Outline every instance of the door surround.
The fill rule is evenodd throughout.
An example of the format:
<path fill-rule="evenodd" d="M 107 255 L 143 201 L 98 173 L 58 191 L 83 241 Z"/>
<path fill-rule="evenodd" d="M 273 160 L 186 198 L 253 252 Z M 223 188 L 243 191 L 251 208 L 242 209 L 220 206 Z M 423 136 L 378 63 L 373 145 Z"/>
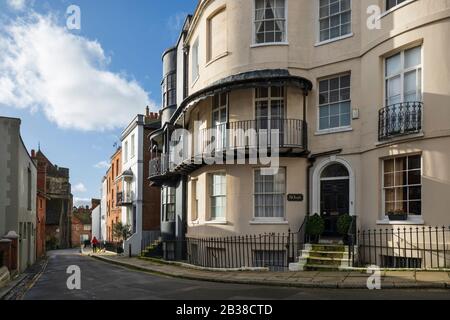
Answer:
<path fill-rule="evenodd" d="M 347 160 L 335 156 L 331 156 L 321 161 L 315 166 L 312 177 L 311 185 L 311 194 L 312 199 L 311 204 L 311 214 L 320 213 L 321 189 L 321 176 L 324 169 L 330 165 L 336 163 L 341 164 L 346 167 L 349 173 L 349 213 L 352 217 L 356 215 L 355 210 L 355 200 L 356 196 L 355 194 L 356 190 L 355 181 L 355 176 L 352 168 L 350 164 Z"/>

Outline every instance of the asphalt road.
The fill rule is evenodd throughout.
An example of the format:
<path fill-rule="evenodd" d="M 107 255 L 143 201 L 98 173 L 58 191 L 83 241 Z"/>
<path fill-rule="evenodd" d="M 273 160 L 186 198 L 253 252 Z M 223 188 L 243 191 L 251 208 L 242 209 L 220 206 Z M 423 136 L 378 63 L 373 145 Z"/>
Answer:
<path fill-rule="evenodd" d="M 50 251 L 47 266 L 23 297 L 26 300 L 168 300 L 260 300 L 273 299 L 306 300 L 341 299 L 347 300 L 370 299 L 412 299 L 416 300 L 433 299 L 450 299 L 450 290 L 382 290 L 378 291 L 360 290 L 307 289 L 227 284 L 187 280 L 162 276 L 131 270 L 79 255 L 77 250 Z M 74 265 L 79 266 L 81 273 L 81 290 L 68 290 L 66 283 L 69 276 L 66 272 L 68 267 Z"/>

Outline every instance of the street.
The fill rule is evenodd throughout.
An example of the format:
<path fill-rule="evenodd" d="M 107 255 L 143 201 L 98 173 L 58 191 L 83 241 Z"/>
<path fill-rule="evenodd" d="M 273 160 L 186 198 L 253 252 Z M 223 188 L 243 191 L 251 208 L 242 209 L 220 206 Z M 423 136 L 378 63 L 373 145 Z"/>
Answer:
<path fill-rule="evenodd" d="M 365 299 L 450 299 L 450 290 L 387 290 L 371 291 L 367 290 L 307 289 L 275 287 L 268 287 L 195 281 L 173 278 L 136 271 L 113 265 L 80 255 L 78 250 L 62 250 L 49 252 L 48 264 L 42 274 L 38 275 L 37 280 L 22 298 L 26 300 L 163 300 L 259 300 L 272 299 L 305 300 L 340 299 L 348 300 Z M 66 273 L 67 267 L 77 265 L 81 270 L 81 290 L 68 290 L 66 283 L 70 274 Z"/>

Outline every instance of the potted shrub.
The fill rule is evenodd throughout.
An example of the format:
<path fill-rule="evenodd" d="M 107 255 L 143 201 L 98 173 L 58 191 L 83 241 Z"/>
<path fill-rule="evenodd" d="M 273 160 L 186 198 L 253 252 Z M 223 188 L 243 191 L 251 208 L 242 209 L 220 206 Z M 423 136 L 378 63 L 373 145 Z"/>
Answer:
<path fill-rule="evenodd" d="M 388 212 L 388 216 L 390 221 L 406 221 L 408 218 L 408 213 L 401 209 L 399 209 L 397 210 Z"/>
<path fill-rule="evenodd" d="M 344 243 L 345 244 L 347 245 L 349 241 L 348 237 L 348 233 L 353 219 L 349 214 L 344 214 L 339 217 L 337 221 L 337 230 L 340 235 L 342 235 Z"/>
<path fill-rule="evenodd" d="M 306 233 L 312 243 L 318 243 L 320 237 L 324 231 L 325 229 L 325 224 L 324 220 L 320 215 L 316 214 L 308 218 L 308 220 L 306 226 Z"/>

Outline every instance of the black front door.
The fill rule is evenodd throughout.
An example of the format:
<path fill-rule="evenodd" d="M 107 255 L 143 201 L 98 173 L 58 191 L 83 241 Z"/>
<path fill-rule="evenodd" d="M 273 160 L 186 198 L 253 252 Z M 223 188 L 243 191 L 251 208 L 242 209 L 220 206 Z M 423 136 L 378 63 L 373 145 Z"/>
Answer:
<path fill-rule="evenodd" d="M 334 237 L 339 235 L 337 231 L 337 221 L 339 217 L 344 214 L 349 214 L 349 179 L 339 179 L 335 180 L 321 180 L 321 214 L 325 221 L 325 229 L 324 236 L 329 236 Z"/>

